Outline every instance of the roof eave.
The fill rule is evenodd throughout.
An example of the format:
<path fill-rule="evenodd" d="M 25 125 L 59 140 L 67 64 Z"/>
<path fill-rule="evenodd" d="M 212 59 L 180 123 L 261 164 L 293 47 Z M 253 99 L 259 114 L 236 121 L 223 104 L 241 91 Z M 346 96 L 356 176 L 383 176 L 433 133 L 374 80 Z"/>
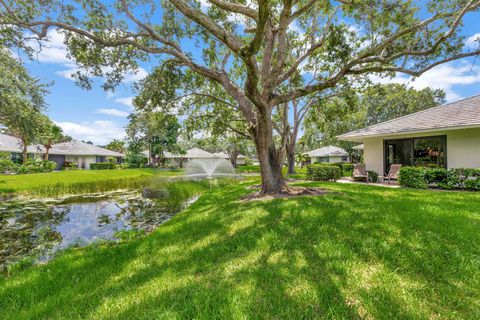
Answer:
<path fill-rule="evenodd" d="M 417 130 L 401 131 L 385 133 L 374 134 L 364 135 L 350 135 L 348 134 L 337 136 L 338 139 L 342 141 L 361 142 L 365 139 L 370 138 L 386 136 L 392 136 L 403 135 L 423 133 L 432 132 L 446 131 L 459 130 L 465 129 L 480 128 L 480 123 L 473 125 L 458 126 L 446 127 L 441 127 L 430 129 Z"/>

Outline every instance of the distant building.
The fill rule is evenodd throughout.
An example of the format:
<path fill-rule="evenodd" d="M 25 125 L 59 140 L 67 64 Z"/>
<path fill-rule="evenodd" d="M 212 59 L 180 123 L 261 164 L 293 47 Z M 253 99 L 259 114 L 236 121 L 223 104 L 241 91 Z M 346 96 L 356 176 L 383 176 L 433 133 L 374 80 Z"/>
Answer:
<path fill-rule="evenodd" d="M 229 160 L 229 155 L 223 152 L 211 153 L 206 151 L 199 148 L 194 148 L 187 150 L 185 154 L 181 155 L 168 152 L 168 151 L 164 152 L 164 158 L 172 160 L 178 163 L 183 160 L 183 163 L 187 163 L 189 161 L 196 159 L 212 159 L 219 158 Z M 243 155 L 239 155 L 237 158 L 237 165 L 245 165 L 246 161 L 246 157 Z M 146 157 L 149 157 L 149 151 L 146 150 L 142 152 Z M 154 160 L 157 164 L 158 158 Z"/>
<path fill-rule="evenodd" d="M 119 163 L 122 162 L 123 154 L 93 145 L 78 141 L 73 140 L 73 141 L 55 144 L 52 147 L 49 151 L 49 160 L 54 161 L 57 165 L 57 170 L 64 166 L 66 162 L 76 163 L 79 169 L 90 169 L 90 163 L 106 162 L 107 157 L 115 157 Z M 22 145 L 20 140 L 12 136 L 4 134 L 0 134 L 0 152 L 7 152 L 11 154 L 13 160 L 21 161 L 22 155 Z M 34 159 L 42 158 L 46 148 L 40 145 L 27 146 L 27 149 L 29 158 Z"/>
<path fill-rule="evenodd" d="M 330 163 L 349 162 L 350 158 L 347 152 L 342 148 L 334 146 L 327 146 L 321 148 L 310 151 L 304 154 L 310 158 L 310 163 Z"/>

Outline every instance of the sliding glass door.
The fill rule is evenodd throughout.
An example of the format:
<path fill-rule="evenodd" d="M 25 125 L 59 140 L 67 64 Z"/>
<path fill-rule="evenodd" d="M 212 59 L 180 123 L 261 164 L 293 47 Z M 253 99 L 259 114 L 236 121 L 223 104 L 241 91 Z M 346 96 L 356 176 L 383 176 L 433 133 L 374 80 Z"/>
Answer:
<path fill-rule="evenodd" d="M 393 164 L 401 164 L 405 166 L 438 167 L 446 167 L 446 136 L 436 136 L 432 137 L 425 137 L 401 139 L 384 140 L 384 174 L 388 173 L 389 168 Z"/>

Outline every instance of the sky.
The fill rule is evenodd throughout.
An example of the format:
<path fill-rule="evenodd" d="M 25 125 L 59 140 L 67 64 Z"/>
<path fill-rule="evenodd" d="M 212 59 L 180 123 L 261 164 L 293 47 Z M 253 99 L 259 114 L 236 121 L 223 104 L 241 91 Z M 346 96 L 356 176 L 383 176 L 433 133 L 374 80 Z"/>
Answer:
<path fill-rule="evenodd" d="M 105 92 L 101 87 L 102 79 L 96 79 L 91 90 L 86 90 L 76 86 L 71 76 L 75 69 L 75 64 L 67 58 L 67 54 L 62 35 L 55 30 L 50 30 L 49 35 L 50 42 L 38 53 L 33 61 L 22 59 L 30 73 L 44 81 L 53 83 L 46 98 L 48 105 L 47 115 L 62 127 L 65 133 L 78 140 L 91 141 L 96 144 L 103 145 L 114 139 L 125 139 L 124 129 L 128 122 L 127 117 L 132 110 L 132 99 L 135 95 L 132 84 L 148 75 L 155 66 L 151 64 L 145 64 L 135 73 L 127 74 L 124 81 L 114 92 Z M 391 79 L 373 77 L 375 81 L 383 83 L 395 82 L 400 83 L 405 83 L 418 89 L 429 87 L 445 90 L 447 101 L 451 102 L 474 95 L 480 94 L 480 57 L 460 60 L 439 66 L 429 71 L 420 77 L 413 80 L 407 76 L 398 75 Z M 480 20 L 478 14 L 471 14 L 466 16 L 462 33 L 467 37 L 466 45 L 473 49 L 475 45 L 474 40 L 480 36 Z"/>

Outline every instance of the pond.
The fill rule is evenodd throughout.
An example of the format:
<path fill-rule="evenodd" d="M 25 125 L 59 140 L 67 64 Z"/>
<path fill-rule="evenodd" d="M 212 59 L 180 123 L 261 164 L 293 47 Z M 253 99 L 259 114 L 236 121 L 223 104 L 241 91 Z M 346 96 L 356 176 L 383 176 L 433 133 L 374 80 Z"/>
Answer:
<path fill-rule="evenodd" d="M 38 262 L 49 261 L 58 250 L 72 246 L 86 245 L 100 240 L 117 240 L 132 233 L 141 233 L 148 232 L 171 218 L 180 209 L 172 211 L 162 200 L 161 196 L 155 195 L 154 199 L 144 192 L 134 191 L 125 191 L 99 195 L 90 195 L 71 198 L 22 201 L 7 201 L 0 203 L 0 270 L 5 270 L 10 263 L 28 259 Z M 193 198 L 187 201 L 184 205 L 193 202 Z"/>

